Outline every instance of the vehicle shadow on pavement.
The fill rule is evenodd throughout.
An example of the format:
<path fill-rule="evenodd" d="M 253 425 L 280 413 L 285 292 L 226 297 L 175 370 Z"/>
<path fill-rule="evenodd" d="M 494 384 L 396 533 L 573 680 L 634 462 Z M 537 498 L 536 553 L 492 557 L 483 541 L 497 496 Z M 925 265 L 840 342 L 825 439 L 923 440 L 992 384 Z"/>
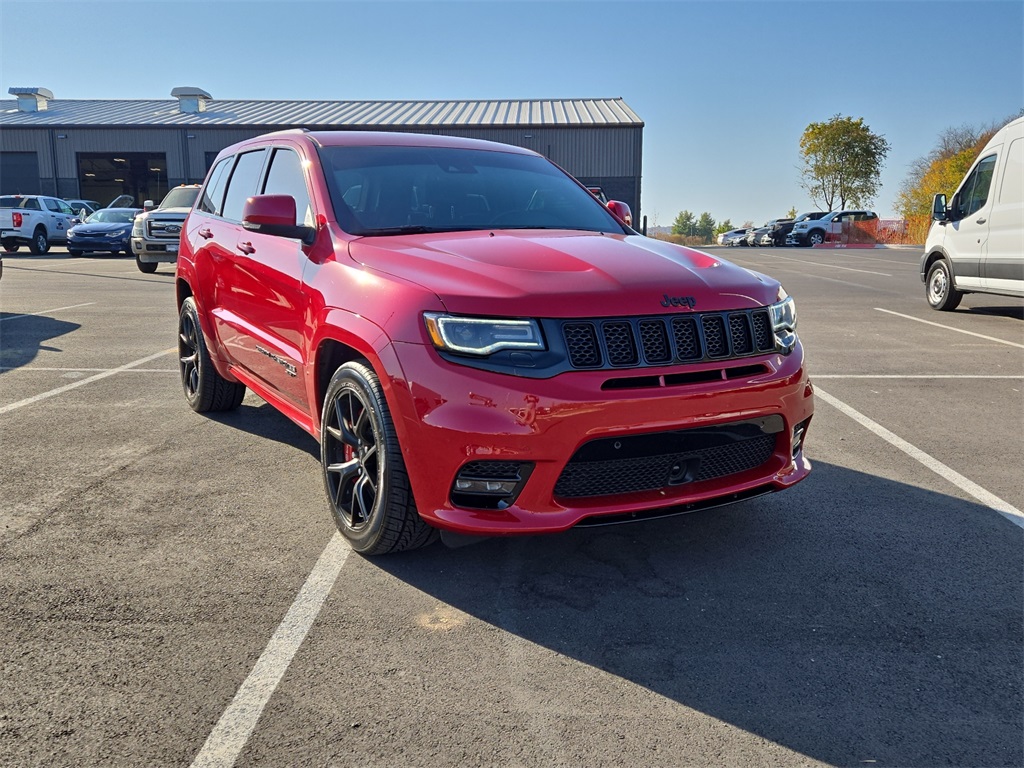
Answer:
<path fill-rule="evenodd" d="M 210 419 L 219 423 L 261 438 L 275 441 L 306 452 L 319 462 L 320 458 L 319 443 L 309 434 L 266 402 L 247 391 L 245 402 L 236 410 L 224 412 L 213 412 L 206 414 Z"/>
<path fill-rule="evenodd" d="M 1024 765 L 1022 738 L 1022 531 L 993 510 L 958 498 L 817 461 L 813 479 L 787 492 L 725 508 L 631 526 L 578 530 L 550 537 L 495 539 L 453 551 L 442 546 L 365 562 L 482 621 L 805 755 L 833 765 Z M 672 743 L 679 735 L 665 732 L 661 740 Z"/>
<path fill-rule="evenodd" d="M 60 352 L 59 348 L 48 346 L 44 342 L 71 333 L 82 326 L 78 323 L 65 321 L 42 315 L 20 315 L 13 313 L 0 312 L 0 374 L 30 364 L 41 350 Z"/>
<path fill-rule="evenodd" d="M 964 314 L 974 315 L 997 316 L 1020 320 L 1024 320 L 1024 306 L 990 306 L 968 307 L 961 306 L 958 310 L 954 310 L 954 312 L 964 312 Z"/>

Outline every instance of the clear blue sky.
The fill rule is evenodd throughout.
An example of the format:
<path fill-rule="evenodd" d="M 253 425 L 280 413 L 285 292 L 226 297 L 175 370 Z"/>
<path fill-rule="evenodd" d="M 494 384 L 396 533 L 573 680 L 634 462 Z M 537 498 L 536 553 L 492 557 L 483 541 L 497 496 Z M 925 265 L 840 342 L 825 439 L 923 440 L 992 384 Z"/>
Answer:
<path fill-rule="evenodd" d="M 709 211 L 716 220 L 763 222 L 795 208 L 816 208 L 799 186 L 798 140 L 806 125 L 839 114 L 861 118 L 892 143 L 875 208 L 884 218 L 894 214 L 893 200 L 911 162 L 929 151 L 943 128 L 964 125 L 989 125 L 1024 108 L 1024 1 L 790 2 L 503 1 L 313 2 L 270 0 L 82 1 L 0 0 L 0 99 L 11 86 L 46 86 L 58 99 L 169 98 L 173 86 L 198 86 L 220 99 L 520 99 L 622 97 L 645 122 L 642 207 L 651 224 L 669 225 L 680 210 Z"/>

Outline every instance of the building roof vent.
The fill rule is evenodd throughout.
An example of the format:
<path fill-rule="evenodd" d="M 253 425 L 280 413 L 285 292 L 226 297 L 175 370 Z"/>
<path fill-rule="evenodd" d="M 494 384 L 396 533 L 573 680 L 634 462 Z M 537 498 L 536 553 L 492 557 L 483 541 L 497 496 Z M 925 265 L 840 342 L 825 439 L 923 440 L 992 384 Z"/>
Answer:
<path fill-rule="evenodd" d="M 171 96 L 178 99 L 180 112 L 185 113 L 197 113 L 206 111 L 207 101 L 212 100 L 212 96 L 204 90 L 193 87 L 177 87 L 171 90 Z"/>
<path fill-rule="evenodd" d="M 24 112 L 35 112 L 48 110 L 48 101 L 54 98 L 53 93 L 47 89 L 43 88 L 29 87 L 12 87 L 8 89 L 8 93 L 17 97 L 18 107 L 19 111 Z"/>

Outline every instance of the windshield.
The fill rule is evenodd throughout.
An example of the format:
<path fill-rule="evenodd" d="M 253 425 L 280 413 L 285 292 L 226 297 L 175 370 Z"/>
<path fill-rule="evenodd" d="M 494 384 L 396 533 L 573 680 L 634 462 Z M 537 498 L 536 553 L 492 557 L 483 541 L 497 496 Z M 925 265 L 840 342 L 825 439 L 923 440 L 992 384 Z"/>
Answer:
<path fill-rule="evenodd" d="M 132 223 L 136 211 L 116 209 L 101 209 L 93 213 L 86 218 L 84 222 L 91 223 Z"/>
<path fill-rule="evenodd" d="M 199 192 L 199 187 L 178 187 L 169 191 L 158 207 L 161 209 L 168 208 L 191 208 L 197 197 Z"/>
<path fill-rule="evenodd" d="M 563 229 L 621 233 L 627 231 L 592 194 L 543 157 L 496 151 L 431 147 L 325 147 L 320 150 L 338 222 L 349 233 L 366 236 L 468 230 L 517 229 Z"/>

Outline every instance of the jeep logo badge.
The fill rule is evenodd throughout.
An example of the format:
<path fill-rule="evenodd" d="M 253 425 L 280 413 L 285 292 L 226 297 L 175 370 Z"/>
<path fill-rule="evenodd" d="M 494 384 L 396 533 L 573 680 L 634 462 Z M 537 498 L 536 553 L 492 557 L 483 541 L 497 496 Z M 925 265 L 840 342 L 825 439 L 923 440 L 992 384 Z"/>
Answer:
<path fill-rule="evenodd" d="M 692 310 L 695 306 L 695 298 L 691 296 L 670 296 L 664 293 L 662 302 L 660 302 L 663 307 L 687 307 Z"/>

